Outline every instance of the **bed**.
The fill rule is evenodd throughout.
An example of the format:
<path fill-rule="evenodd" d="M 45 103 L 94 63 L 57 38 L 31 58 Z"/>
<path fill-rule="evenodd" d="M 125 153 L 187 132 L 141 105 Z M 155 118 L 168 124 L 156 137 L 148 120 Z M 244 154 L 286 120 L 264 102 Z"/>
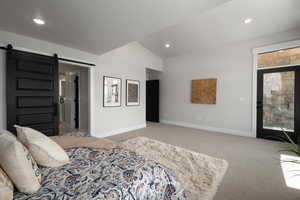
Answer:
<path fill-rule="evenodd" d="M 67 152 L 70 158 L 71 163 L 59 168 L 40 168 L 42 175 L 42 186 L 38 192 L 33 194 L 27 194 L 14 192 L 14 200 L 91 200 L 120 200 L 118 199 L 131 200 L 145 199 L 154 200 L 182 200 L 187 199 L 183 188 L 176 178 L 166 169 L 159 164 L 151 160 L 147 160 L 142 156 L 138 155 L 132 151 L 118 147 L 108 148 L 104 145 L 100 145 L 95 140 L 91 139 L 83 145 L 67 144 L 65 142 L 70 140 L 61 141 L 60 138 L 58 141 L 65 144 L 59 144 L 67 148 Z M 92 148 L 96 146 L 91 143 L 97 144 L 98 148 Z M 85 143 L 81 139 L 81 144 Z"/>

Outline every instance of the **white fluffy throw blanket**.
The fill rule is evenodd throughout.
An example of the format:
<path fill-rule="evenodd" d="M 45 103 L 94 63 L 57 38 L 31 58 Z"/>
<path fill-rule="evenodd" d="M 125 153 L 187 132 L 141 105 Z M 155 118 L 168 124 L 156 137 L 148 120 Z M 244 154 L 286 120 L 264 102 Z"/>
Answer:
<path fill-rule="evenodd" d="M 227 161 L 202 154 L 190 151 L 186 149 L 163 143 L 158 141 L 143 137 L 137 137 L 123 142 L 124 148 L 134 151 L 139 154 L 144 156 L 146 159 L 153 160 L 159 163 L 171 171 L 178 179 L 181 183 L 185 189 L 188 199 L 193 200 L 212 200 L 216 192 L 219 185 L 220 184 L 227 169 L 228 165 Z"/>

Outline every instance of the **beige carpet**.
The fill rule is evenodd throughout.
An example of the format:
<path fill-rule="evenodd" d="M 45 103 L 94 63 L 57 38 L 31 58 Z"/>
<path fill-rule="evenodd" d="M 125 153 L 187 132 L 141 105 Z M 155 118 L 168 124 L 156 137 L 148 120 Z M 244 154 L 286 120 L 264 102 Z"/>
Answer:
<path fill-rule="evenodd" d="M 125 148 L 134 151 L 138 154 L 142 155 L 149 160 L 153 160 L 170 170 L 177 178 L 185 190 L 188 200 L 212 200 L 222 180 L 228 166 L 228 163 L 224 160 L 212 157 L 185 149 L 144 137 L 138 137 L 136 138 L 130 139 L 122 143 Z"/>
<path fill-rule="evenodd" d="M 214 199 L 215 200 L 300 200 L 300 190 L 291 188 L 286 185 L 279 159 L 282 152 L 278 152 L 281 148 L 280 144 L 276 142 L 265 140 L 235 136 L 193 129 L 161 124 L 148 124 L 147 128 L 127 133 L 114 136 L 108 138 L 117 141 L 123 141 L 127 139 L 142 136 L 154 139 L 170 144 L 178 146 L 197 152 L 206 154 L 215 157 L 224 159 L 228 161 L 229 165 L 228 169 Z"/>

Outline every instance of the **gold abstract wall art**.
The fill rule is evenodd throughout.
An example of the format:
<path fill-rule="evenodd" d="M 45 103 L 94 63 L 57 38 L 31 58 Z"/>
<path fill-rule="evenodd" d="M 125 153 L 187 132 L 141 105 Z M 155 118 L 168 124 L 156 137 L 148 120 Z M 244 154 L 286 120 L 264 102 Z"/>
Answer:
<path fill-rule="evenodd" d="M 217 83 L 217 79 L 213 78 L 209 78 L 211 79 L 204 79 L 192 80 L 191 93 L 191 102 L 197 104 L 216 104 L 216 99 Z"/>

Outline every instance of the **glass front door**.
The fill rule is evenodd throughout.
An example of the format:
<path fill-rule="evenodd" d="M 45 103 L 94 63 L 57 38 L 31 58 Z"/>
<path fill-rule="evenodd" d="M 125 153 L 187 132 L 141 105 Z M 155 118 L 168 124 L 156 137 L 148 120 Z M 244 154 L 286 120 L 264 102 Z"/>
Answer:
<path fill-rule="evenodd" d="M 287 67 L 283 68 L 260 70 L 258 71 L 257 112 L 257 136 L 261 138 L 277 140 L 284 138 L 282 131 L 286 131 L 293 140 L 297 141 L 297 130 L 299 130 L 297 126 L 299 126 L 297 122 L 299 118 L 299 114 L 297 102 L 299 102 L 299 83 L 299 73 L 297 67 Z"/>

